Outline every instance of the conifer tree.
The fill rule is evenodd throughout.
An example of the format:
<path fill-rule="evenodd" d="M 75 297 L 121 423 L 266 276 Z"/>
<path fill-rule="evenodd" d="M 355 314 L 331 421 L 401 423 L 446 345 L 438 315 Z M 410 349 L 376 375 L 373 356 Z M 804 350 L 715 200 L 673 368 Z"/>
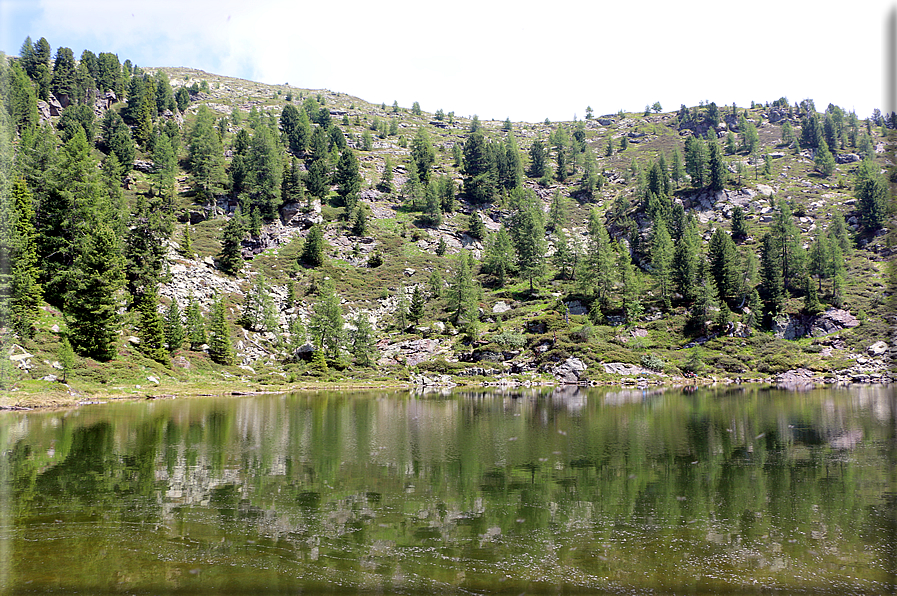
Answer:
<path fill-rule="evenodd" d="M 195 298 L 191 297 L 190 301 L 186 310 L 186 338 L 192 350 L 197 350 L 208 341 L 205 324 L 199 305 Z"/>
<path fill-rule="evenodd" d="M 332 359 L 338 358 L 343 345 L 344 337 L 344 321 L 339 296 L 336 292 L 331 281 L 327 280 L 319 286 L 318 298 L 312 309 L 312 313 L 309 323 L 309 332 L 312 338 L 312 342 L 316 348 Z"/>
<path fill-rule="evenodd" d="M 825 140 L 823 138 L 818 146 L 814 160 L 815 168 L 822 176 L 827 178 L 833 173 L 835 166 L 835 160 Z"/>
<path fill-rule="evenodd" d="M 99 360 L 110 360 L 117 352 L 115 344 L 119 327 L 118 313 L 119 301 L 118 294 L 124 283 L 124 263 L 119 251 L 119 243 L 112 229 L 102 221 L 94 220 L 78 243 L 78 252 L 68 279 L 64 313 L 68 326 L 71 343 L 79 354 Z"/>
<path fill-rule="evenodd" d="M 335 177 L 335 181 L 338 185 L 338 193 L 346 210 L 347 216 L 353 212 L 358 201 L 358 192 L 360 191 L 362 178 L 359 173 L 358 161 L 354 153 L 350 148 L 346 148 L 341 152 L 337 167 Z"/>
<path fill-rule="evenodd" d="M 321 226 L 315 223 L 310 229 L 306 237 L 302 252 L 299 260 L 312 267 L 318 267 L 324 264 L 325 258 L 325 247 L 326 243 Z"/>
<path fill-rule="evenodd" d="M 156 141 L 154 147 L 153 158 L 155 171 L 154 175 L 155 181 L 154 186 L 159 195 L 166 199 L 166 204 L 171 208 L 176 191 L 177 161 L 170 137 L 164 131 Z"/>
<path fill-rule="evenodd" d="M 394 191 L 393 180 L 393 165 L 391 157 L 388 154 L 385 160 L 383 172 L 381 174 L 377 187 L 381 192 L 390 193 Z"/>
<path fill-rule="evenodd" d="M 475 131 L 469 135 L 464 145 L 464 160 L 461 173 L 464 175 L 463 190 L 470 200 L 475 203 L 484 203 L 490 201 L 495 190 L 496 178 L 495 163 L 491 155 L 482 131 Z"/>
<path fill-rule="evenodd" d="M 193 258 L 191 225 L 188 221 L 184 226 L 183 239 L 181 245 L 181 251 L 183 255 L 189 258 Z"/>
<path fill-rule="evenodd" d="M 32 196 L 23 178 L 17 178 L 13 183 L 11 190 L 11 219 L 9 260 L 10 266 L 10 316 L 13 329 L 22 336 L 31 337 L 42 300 L 43 292 L 38 280 L 40 273 L 38 265 L 37 236 L 34 224 L 34 214 Z"/>
<path fill-rule="evenodd" d="M 242 249 L 241 244 L 246 232 L 246 228 L 239 207 L 227 222 L 222 232 L 221 245 L 221 251 L 218 257 L 221 269 L 225 272 L 231 275 L 235 275 L 242 268 L 243 264 Z"/>
<path fill-rule="evenodd" d="M 223 148 L 218 133 L 215 129 L 215 117 L 206 106 L 202 105 L 197 112 L 196 119 L 190 132 L 188 146 L 191 185 L 196 193 L 208 202 L 221 190 L 226 179 L 224 164 Z"/>
<path fill-rule="evenodd" d="M 277 217 L 281 202 L 281 187 L 283 179 L 283 160 L 281 147 L 267 126 L 260 126 L 252 136 L 247 153 L 247 165 L 249 170 L 246 183 L 247 189 L 252 198 L 252 203 L 259 209 L 261 217 L 269 221 Z"/>
<path fill-rule="evenodd" d="M 686 302 L 692 302 L 696 296 L 696 285 L 699 273 L 700 259 L 699 247 L 700 241 L 693 219 L 688 219 L 681 236 L 674 249 L 673 262 L 673 275 L 678 291 Z"/>
<path fill-rule="evenodd" d="M 878 230 L 884 225 L 887 219 L 888 203 L 888 195 L 887 184 L 884 177 L 879 173 L 878 168 L 871 159 L 865 158 L 857 170 L 855 186 L 855 194 L 861 222 L 866 232 L 870 233 Z"/>
<path fill-rule="evenodd" d="M 214 362 L 224 365 L 230 365 L 234 364 L 235 355 L 228 323 L 226 317 L 226 307 L 223 298 L 216 294 L 211 311 L 211 319 L 209 329 L 209 347 L 208 352 L 210 357 Z"/>
<path fill-rule="evenodd" d="M 451 313 L 452 322 L 470 338 L 475 338 L 478 331 L 477 291 L 473 276 L 471 258 L 465 250 L 458 255 L 455 265 L 455 274 L 449 290 L 449 302 L 448 306 Z"/>
<path fill-rule="evenodd" d="M 377 351 L 374 331 L 368 318 L 364 313 L 358 312 L 353 320 L 354 329 L 350 333 L 350 338 L 351 352 L 357 364 L 364 367 L 371 367 L 376 363 Z"/>
<path fill-rule="evenodd" d="M 259 274 L 253 282 L 245 295 L 244 303 L 240 320 L 240 324 L 249 330 L 259 332 L 263 331 L 272 332 L 277 329 L 273 300 L 270 294 L 270 288 L 264 275 Z"/>
<path fill-rule="evenodd" d="M 165 349 L 165 325 L 157 310 L 158 298 L 154 289 L 143 293 L 138 302 L 138 309 L 140 313 L 139 334 L 140 341 L 139 350 L 146 356 L 158 362 L 165 364 L 169 362 L 168 355 Z"/>
<path fill-rule="evenodd" d="M 672 281 L 672 264 L 674 247 L 665 222 L 661 220 L 656 221 L 652 230 L 651 257 L 652 272 L 657 280 L 659 292 L 664 305 L 664 309 L 668 311 L 671 307 Z"/>
<path fill-rule="evenodd" d="M 528 175 L 533 178 L 541 178 L 546 174 L 547 168 L 547 156 L 542 140 L 537 140 L 532 143 L 529 151 L 530 165 Z"/>
<path fill-rule="evenodd" d="M 748 234 L 743 210 L 740 206 L 736 206 L 732 211 L 731 224 L 732 238 L 735 240 L 742 240 L 747 238 Z"/>
<path fill-rule="evenodd" d="M 717 228 L 710 240 L 708 251 L 708 257 L 710 272 L 714 279 L 720 301 L 733 304 L 737 298 L 741 283 L 741 277 L 739 269 L 738 256 L 735 245 L 730 236 L 724 232 L 721 228 Z"/>
<path fill-rule="evenodd" d="M 522 205 L 512 217 L 510 228 L 511 237 L 517 254 L 517 266 L 520 276 L 529 281 L 530 292 L 534 292 L 534 285 L 536 281 L 545 275 L 545 263 L 546 247 L 544 226 L 542 218 L 541 206 L 534 203 Z"/>
<path fill-rule="evenodd" d="M 485 244 L 485 253 L 483 259 L 482 272 L 494 276 L 499 287 L 503 287 L 511 275 L 516 272 L 514 249 L 509 236 L 505 228 L 501 227 L 498 231 L 488 235 Z"/>
<path fill-rule="evenodd" d="M 552 263 L 558 270 L 561 279 L 569 279 L 571 273 L 575 271 L 575 263 L 576 257 L 574 249 L 570 247 L 565 231 L 559 227 L 553 232 L 554 240 L 554 252 L 552 256 Z"/>
<path fill-rule="evenodd" d="M 581 273 L 577 277 L 585 293 L 596 296 L 598 309 L 606 308 L 609 304 L 611 292 L 614 284 L 616 273 L 611 242 L 608 232 L 600 212 L 593 208 L 590 213 L 589 222 L 589 242 Z"/>
<path fill-rule="evenodd" d="M 181 312 L 176 299 L 172 299 L 166 314 L 164 327 L 165 339 L 167 350 L 171 353 L 181 348 L 185 339 L 185 329 L 181 317 Z"/>
<path fill-rule="evenodd" d="M 709 149 L 708 167 L 709 171 L 709 185 L 711 190 L 716 191 L 723 190 L 728 176 L 724 160 L 718 143 L 714 142 L 709 142 Z"/>
<path fill-rule="evenodd" d="M 784 277 L 782 269 L 782 263 L 780 243 L 771 230 L 762 236 L 761 245 L 760 275 L 761 279 L 760 288 L 767 309 L 774 315 L 780 313 L 784 308 L 786 299 Z"/>
<path fill-rule="evenodd" d="M 549 207 L 548 220 L 546 230 L 553 232 L 566 226 L 567 222 L 568 214 L 567 202 L 565 198 L 561 193 L 560 188 L 557 188 L 553 196 L 552 201 Z"/>
<path fill-rule="evenodd" d="M 408 317 L 415 326 L 423 318 L 426 304 L 426 297 L 421 289 L 420 285 L 416 285 L 412 293 L 412 297 L 409 306 Z"/>

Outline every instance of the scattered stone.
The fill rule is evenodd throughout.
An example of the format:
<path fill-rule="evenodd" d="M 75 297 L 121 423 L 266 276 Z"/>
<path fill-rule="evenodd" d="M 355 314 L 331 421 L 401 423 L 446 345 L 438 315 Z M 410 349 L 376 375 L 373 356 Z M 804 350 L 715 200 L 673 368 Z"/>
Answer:
<path fill-rule="evenodd" d="M 498 314 L 508 312 L 511 308 L 508 304 L 503 301 L 499 301 L 493 306 L 492 311 L 493 313 Z"/>

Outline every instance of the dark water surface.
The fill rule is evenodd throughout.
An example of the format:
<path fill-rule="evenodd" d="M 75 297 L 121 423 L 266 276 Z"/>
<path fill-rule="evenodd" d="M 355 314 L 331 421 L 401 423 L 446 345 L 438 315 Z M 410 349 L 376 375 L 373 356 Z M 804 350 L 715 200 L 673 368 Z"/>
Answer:
<path fill-rule="evenodd" d="M 0 427 L 0 594 L 38 593 L 193 594 L 446 594 L 767 594 L 771 593 L 886 594 L 895 591 L 897 558 L 897 396 L 892 388 L 865 388 L 794 393 L 752 388 L 741 391 L 653 392 L 586 389 L 416 395 L 405 393 L 326 393 L 108 404 L 58 412 L 1 413 Z"/>

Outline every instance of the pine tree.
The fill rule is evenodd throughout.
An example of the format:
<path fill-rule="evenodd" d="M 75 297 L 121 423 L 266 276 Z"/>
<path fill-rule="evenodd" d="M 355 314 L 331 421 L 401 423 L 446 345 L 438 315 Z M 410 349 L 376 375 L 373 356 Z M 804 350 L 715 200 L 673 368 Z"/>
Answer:
<path fill-rule="evenodd" d="M 246 292 L 240 322 L 248 330 L 260 332 L 264 331 L 272 332 L 278 329 L 273 300 L 270 294 L 270 288 L 264 275 L 259 274 Z"/>
<path fill-rule="evenodd" d="M 689 219 L 684 228 L 681 237 L 675 246 L 673 258 L 673 277 L 678 291 L 686 302 L 692 302 L 696 296 L 696 285 L 699 273 L 700 259 L 699 253 L 700 241 L 693 219 Z"/>
<path fill-rule="evenodd" d="M 420 322 L 424 315 L 426 304 L 426 298 L 420 286 L 416 285 L 413 291 L 408 312 L 408 316 L 412 323 L 416 325 Z"/>
<path fill-rule="evenodd" d="M 738 257 L 735 245 L 730 236 L 724 232 L 721 228 L 717 228 L 710 240 L 708 251 L 708 257 L 710 272 L 714 279 L 720 301 L 734 304 L 741 284 L 741 278 L 738 261 Z"/>
<path fill-rule="evenodd" d="M 464 175 L 463 190 L 470 200 L 475 203 L 484 203 L 490 201 L 495 190 L 496 178 L 495 164 L 482 132 L 477 130 L 469 135 L 464 146 L 464 160 L 461 173 Z"/>
<path fill-rule="evenodd" d="M 594 208 L 590 211 L 589 224 L 589 242 L 581 273 L 576 275 L 584 291 L 584 293 L 596 296 L 598 308 L 602 309 L 608 306 L 616 274 L 611 241 L 601 213 Z"/>
<path fill-rule="evenodd" d="M 181 251 L 183 255 L 189 258 L 193 258 L 192 241 L 192 235 L 190 230 L 191 228 L 189 221 L 185 225 L 183 235 L 183 240 L 181 244 Z"/>
<path fill-rule="evenodd" d="M 242 247 L 242 241 L 246 232 L 245 226 L 239 207 L 227 222 L 222 232 L 221 243 L 221 251 L 218 256 L 220 267 L 222 271 L 231 275 L 236 275 L 243 266 Z"/>
<path fill-rule="evenodd" d="M 176 299 L 172 299 L 168 309 L 166 313 L 164 331 L 167 350 L 172 353 L 181 348 L 185 339 L 185 329 L 181 319 L 181 313 Z"/>
<path fill-rule="evenodd" d="M 188 145 L 191 185 L 197 194 L 208 202 L 221 190 L 226 179 L 224 168 L 224 161 L 223 148 L 218 133 L 214 128 L 215 118 L 211 111 L 203 104 L 197 112 L 193 127 L 190 132 Z"/>
<path fill-rule="evenodd" d="M 716 191 L 724 190 L 728 175 L 724 160 L 718 143 L 714 142 L 709 142 L 709 157 L 708 161 L 709 175 L 709 185 L 711 190 Z"/>
<path fill-rule="evenodd" d="M 192 350 L 197 350 L 208 341 L 204 320 L 198 302 L 192 296 L 186 311 L 186 338 Z"/>
<path fill-rule="evenodd" d="M 516 271 L 514 249 L 506 229 L 502 227 L 498 231 L 487 236 L 485 244 L 485 253 L 483 259 L 482 272 L 491 275 L 496 278 L 497 285 L 502 288 L 510 276 Z"/>
<path fill-rule="evenodd" d="M 34 214 L 32 196 L 24 180 L 18 177 L 13 183 L 11 190 L 11 226 L 9 259 L 10 267 L 10 316 L 13 329 L 23 337 L 32 337 L 34 330 L 34 323 L 37 317 L 43 294 L 42 288 L 38 281 L 40 273 L 38 265 L 37 236 L 34 224 Z"/>
<path fill-rule="evenodd" d="M 546 248 L 544 225 L 542 221 L 541 206 L 534 203 L 527 205 L 522 205 L 512 217 L 510 228 L 511 237 L 517 254 L 517 266 L 520 276 L 529 281 L 530 293 L 534 292 L 534 282 L 546 274 L 545 260 Z"/>
<path fill-rule="evenodd" d="M 451 313 L 452 322 L 470 338 L 475 338 L 478 331 L 478 323 L 477 292 L 472 270 L 471 258 L 465 250 L 458 255 L 455 265 L 455 274 L 449 290 L 448 308 Z"/>
<path fill-rule="evenodd" d="M 211 359 L 218 364 L 226 365 L 230 365 L 234 364 L 235 355 L 228 323 L 226 319 L 226 307 L 222 298 L 216 294 L 211 311 L 211 320 L 209 330 L 209 345 L 208 352 Z"/>
<path fill-rule="evenodd" d="M 763 235 L 761 242 L 761 266 L 760 273 L 761 279 L 760 288 L 763 298 L 768 310 L 775 315 L 784 309 L 786 296 L 782 264 L 780 243 L 771 231 Z"/>
<path fill-rule="evenodd" d="M 73 347 L 79 354 L 99 360 L 109 360 L 117 354 L 115 343 L 119 328 L 118 311 L 119 303 L 118 294 L 124 283 L 124 263 L 119 251 L 119 243 L 112 229 L 103 222 L 94 220 L 79 242 L 77 256 L 68 279 L 64 313 Z"/>
<path fill-rule="evenodd" d="M 344 322 L 339 297 L 334 288 L 332 282 L 328 280 L 320 285 L 317 300 L 312 309 L 312 313 L 309 323 L 309 331 L 316 348 L 332 359 L 338 358 L 342 348 L 344 334 L 343 330 Z"/>
<path fill-rule="evenodd" d="M 822 139 L 816 151 L 816 155 L 814 159 L 815 168 L 823 177 L 827 178 L 834 172 L 835 166 L 835 160 L 830 151 L 827 143 Z"/>
<path fill-rule="evenodd" d="M 665 222 L 661 220 L 655 222 L 652 232 L 651 255 L 652 272 L 657 280 L 659 292 L 664 305 L 664 309 L 668 311 L 671 307 L 672 281 L 672 264 L 674 247 Z"/>
<path fill-rule="evenodd" d="M 861 222 L 866 232 L 871 233 L 881 228 L 887 220 L 888 202 L 888 194 L 887 183 L 884 177 L 879 173 L 878 168 L 871 159 L 867 158 L 862 162 L 857 170 L 855 186 L 855 194 Z"/>
<path fill-rule="evenodd" d="M 165 325 L 157 310 L 158 300 L 155 290 L 144 292 L 138 302 L 138 309 L 140 313 L 139 334 L 140 342 L 138 347 L 141 353 L 156 361 L 167 365 L 169 361 L 168 355 L 165 349 Z"/>
<path fill-rule="evenodd" d="M 731 224 L 732 238 L 740 240 L 747 238 L 748 234 L 743 210 L 740 206 L 736 206 L 732 211 Z"/>
<path fill-rule="evenodd" d="M 368 318 L 364 313 L 358 312 L 353 320 L 354 329 L 350 333 L 350 338 L 351 352 L 357 364 L 364 367 L 371 367 L 376 363 L 377 353 L 376 341 L 373 328 Z"/>
<path fill-rule="evenodd" d="M 252 136 L 248 149 L 247 158 L 248 173 L 246 182 L 247 190 L 252 198 L 252 204 L 258 208 L 261 216 L 266 220 L 270 221 L 278 216 L 278 211 L 281 205 L 281 187 L 283 179 L 283 160 L 281 147 L 268 127 L 260 126 Z"/>
<path fill-rule="evenodd" d="M 315 223 L 310 229 L 304 243 L 300 261 L 312 267 L 318 267 L 324 264 L 325 258 L 325 247 L 326 243 L 321 226 Z"/>
<path fill-rule="evenodd" d="M 341 198 L 342 204 L 345 207 L 347 216 L 353 211 L 357 203 L 362 180 L 359 172 L 358 161 L 354 153 L 351 149 L 347 148 L 341 152 L 337 167 L 335 177 L 335 181 L 338 185 L 338 194 Z"/>
<path fill-rule="evenodd" d="M 568 215 L 567 203 L 559 188 L 554 194 L 549 208 L 547 230 L 553 232 L 566 226 Z"/>
<path fill-rule="evenodd" d="M 547 168 L 547 156 L 542 140 L 537 140 L 532 143 L 529 151 L 530 163 L 529 172 L 529 176 L 533 178 L 541 178 L 546 174 Z"/>
<path fill-rule="evenodd" d="M 566 234 L 562 228 L 556 228 L 554 235 L 554 246 L 555 250 L 552 256 L 552 264 L 558 269 L 561 279 L 569 279 L 570 274 L 575 271 L 575 264 L 576 256 L 573 248 L 570 247 Z"/>

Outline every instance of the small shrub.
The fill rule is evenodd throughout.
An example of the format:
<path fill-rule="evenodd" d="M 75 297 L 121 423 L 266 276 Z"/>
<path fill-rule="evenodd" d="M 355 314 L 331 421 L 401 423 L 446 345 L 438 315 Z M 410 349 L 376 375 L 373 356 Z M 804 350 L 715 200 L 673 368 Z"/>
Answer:
<path fill-rule="evenodd" d="M 657 371 L 663 371 L 665 364 L 664 360 L 655 354 L 646 354 L 642 355 L 641 360 L 641 366 L 647 369 Z"/>
<path fill-rule="evenodd" d="M 491 340 L 500 346 L 505 349 L 521 349 L 526 344 L 526 339 L 522 333 L 510 330 L 505 330 L 492 336 Z"/>

